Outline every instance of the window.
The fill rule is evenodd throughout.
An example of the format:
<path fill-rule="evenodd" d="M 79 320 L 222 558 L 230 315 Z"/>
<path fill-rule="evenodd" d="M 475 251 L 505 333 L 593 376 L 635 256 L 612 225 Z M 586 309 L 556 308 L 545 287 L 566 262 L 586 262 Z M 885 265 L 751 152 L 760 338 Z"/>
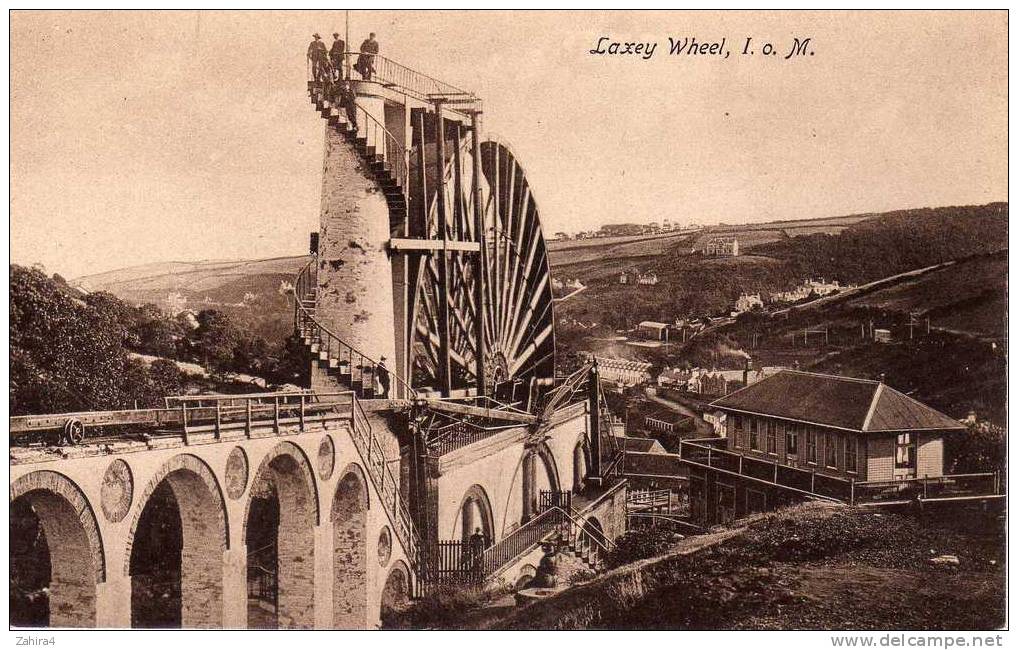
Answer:
<path fill-rule="evenodd" d="M 749 420 L 750 428 L 750 448 L 753 450 L 759 450 L 758 421 L 755 417 Z"/>
<path fill-rule="evenodd" d="M 798 456 L 798 447 L 799 425 L 795 424 L 789 424 L 786 426 L 785 437 L 786 454 L 790 456 Z"/>
<path fill-rule="evenodd" d="M 817 463 L 817 435 L 815 429 L 812 427 L 808 427 L 806 431 L 806 451 L 807 461 L 813 463 Z"/>
<path fill-rule="evenodd" d="M 857 448 L 858 440 L 856 436 L 852 435 L 847 435 L 845 438 L 845 467 L 846 471 L 855 472 L 857 471 Z"/>
<path fill-rule="evenodd" d="M 769 419 L 766 423 L 766 437 L 767 453 L 776 455 L 776 423 Z"/>
<path fill-rule="evenodd" d="M 730 436 L 735 447 L 738 448 L 742 446 L 743 441 L 741 428 L 741 417 L 734 415 L 729 415 L 730 429 Z"/>
<path fill-rule="evenodd" d="M 837 446 L 837 434 L 833 433 L 828 433 L 826 439 L 824 447 L 825 453 L 825 466 L 832 468 L 837 468 L 837 460 L 836 456 Z"/>
<path fill-rule="evenodd" d="M 916 437 L 910 433 L 898 434 L 896 447 L 895 468 L 915 469 L 916 465 Z"/>

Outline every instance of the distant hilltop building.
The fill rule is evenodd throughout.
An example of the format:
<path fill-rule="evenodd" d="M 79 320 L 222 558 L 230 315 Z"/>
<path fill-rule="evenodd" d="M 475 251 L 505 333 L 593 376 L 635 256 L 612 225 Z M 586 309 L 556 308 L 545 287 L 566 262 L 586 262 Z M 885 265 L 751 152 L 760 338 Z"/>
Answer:
<path fill-rule="evenodd" d="M 607 224 L 601 227 L 599 234 L 602 236 L 618 236 L 637 235 L 642 234 L 644 228 L 641 224 L 624 223 L 622 224 Z"/>
<path fill-rule="evenodd" d="M 621 272 L 618 277 L 618 283 L 622 285 L 631 285 L 635 284 L 653 286 L 658 284 L 659 280 L 658 276 L 654 272 L 643 273 L 633 270 L 626 270 Z"/>
<path fill-rule="evenodd" d="M 552 282 L 552 288 L 555 290 L 577 290 L 586 287 L 577 279 L 567 279 L 563 281 L 553 277 Z"/>
<path fill-rule="evenodd" d="M 706 256 L 721 257 L 733 257 L 739 255 L 739 246 L 738 239 L 733 236 L 714 236 L 708 238 L 703 247 L 703 251 Z"/>
<path fill-rule="evenodd" d="M 646 274 L 638 274 L 637 279 L 637 283 L 641 285 L 650 285 L 652 286 L 658 284 L 659 280 L 655 273 L 651 272 Z"/>

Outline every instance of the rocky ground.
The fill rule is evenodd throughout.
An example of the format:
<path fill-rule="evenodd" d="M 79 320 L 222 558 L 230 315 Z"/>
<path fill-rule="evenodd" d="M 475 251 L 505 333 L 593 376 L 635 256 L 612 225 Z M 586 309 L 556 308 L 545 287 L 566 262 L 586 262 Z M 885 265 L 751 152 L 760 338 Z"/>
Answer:
<path fill-rule="evenodd" d="M 553 598 L 521 608 L 493 608 L 488 616 L 477 612 L 448 627 L 497 629 L 988 629 L 1003 626 L 1005 587 L 1003 524 L 1000 517 L 974 512 L 920 520 L 904 514 L 847 507 L 808 504 L 769 514 L 734 529 L 717 531 L 712 536 L 686 538 L 656 557 L 621 566 L 595 580 L 575 586 Z M 943 556 L 957 557 L 936 565 L 929 560 Z"/>

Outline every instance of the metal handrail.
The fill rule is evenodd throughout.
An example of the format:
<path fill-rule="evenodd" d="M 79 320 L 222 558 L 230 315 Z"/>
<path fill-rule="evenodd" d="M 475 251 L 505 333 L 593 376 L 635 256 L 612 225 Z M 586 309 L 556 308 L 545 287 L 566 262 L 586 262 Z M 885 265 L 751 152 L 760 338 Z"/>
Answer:
<path fill-rule="evenodd" d="M 469 109 L 460 109 L 448 107 L 452 110 L 463 113 L 467 110 L 480 108 L 480 99 L 473 93 L 465 90 L 399 63 L 383 55 L 348 51 L 342 54 L 345 71 L 350 69 L 349 60 L 354 57 L 358 58 L 363 54 L 367 57 L 371 68 L 370 79 L 365 79 L 361 72 L 362 79 L 374 81 L 422 101 L 433 101 L 437 99 L 448 99 L 453 101 L 470 103 Z M 331 70 L 331 62 L 325 61 L 324 69 Z M 312 77 L 311 81 L 323 81 Z"/>
<path fill-rule="evenodd" d="M 484 576 L 489 577 L 496 575 L 501 570 L 546 540 L 548 536 L 556 532 L 562 532 L 561 527 L 568 524 L 567 538 L 571 540 L 584 533 L 602 552 L 609 553 L 614 545 L 602 531 L 603 539 L 598 539 L 594 529 L 585 528 L 587 520 L 580 515 L 575 515 L 557 506 L 550 506 L 508 535 L 486 549 L 483 554 Z"/>
<path fill-rule="evenodd" d="M 301 332 L 309 322 L 318 332 L 326 335 L 326 353 L 329 360 L 333 359 L 333 350 L 337 353 L 336 359 L 340 365 L 349 364 L 351 372 L 351 381 L 358 381 L 363 385 L 365 377 L 370 374 L 370 380 L 373 388 L 379 363 L 342 339 L 320 323 L 304 304 L 305 297 L 310 293 L 308 289 L 311 285 L 310 274 L 311 269 L 316 267 L 317 258 L 313 257 L 300 271 L 295 282 L 295 330 Z M 390 377 L 406 389 L 408 396 L 413 396 L 417 393 L 408 383 L 392 370 L 386 368 Z M 370 373 L 365 372 L 365 364 L 370 365 Z M 317 281 L 315 281 L 313 290 L 317 291 Z M 354 366 L 354 357 L 360 362 Z M 358 370 L 360 374 L 355 374 L 353 370 Z"/>
<path fill-rule="evenodd" d="M 337 111 L 342 109 L 347 111 L 347 119 L 353 121 L 357 131 L 357 137 L 363 137 L 367 146 L 373 147 L 377 155 L 381 155 L 384 162 L 388 164 L 403 195 L 404 201 L 408 203 L 409 152 L 398 139 L 380 121 L 357 102 L 353 93 L 343 94 L 341 82 L 326 79 L 320 82 L 321 86 L 322 99 L 330 104 L 329 109 L 334 105 Z M 352 120 L 349 113 L 349 109 L 353 110 Z"/>
<path fill-rule="evenodd" d="M 387 462 L 383 451 L 374 434 L 362 405 L 354 393 L 352 408 L 352 436 L 357 450 L 374 484 L 383 506 L 398 537 L 403 545 L 415 574 L 419 575 L 419 557 L 420 539 L 407 508 L 399 492 L 399 486 Z"/>

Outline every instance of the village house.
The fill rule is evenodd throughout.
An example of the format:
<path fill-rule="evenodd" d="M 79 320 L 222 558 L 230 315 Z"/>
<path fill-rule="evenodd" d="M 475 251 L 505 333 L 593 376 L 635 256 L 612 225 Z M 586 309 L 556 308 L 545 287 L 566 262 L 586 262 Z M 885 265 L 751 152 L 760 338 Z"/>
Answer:
<path fill-rule="evenodd" d="M 755 383 L 787 369 L 781 366 L 765 366 L 751 369 L 748 364 L 746 368 L 731 370 L 709 370 L 698 368 L 693 369 L 687 382 L 687 391 L 707 395 L 724 395 Z"/>
<path fill-rule="evenodd" d="M 841 286 L 838 281 L 826 282 L 823 277 L 818 280 L 808 279 L 799 286 L 789 291 L 772 293 L 770 296 L 771 302 L 780 302 L 784 303 L 801 301 L 811 296 L 823 297 L 847 289 L 853 289 L 854 285 Z"/>
<path fill-rule="evenodd" d="M 739 246 L 738 239 L 733 236 L 717 236 L 708 238 L 704 246 L 703 251 L 706 256 L 721 257 L 733 257 L 739 255 Z"/>
<path fill-rule="evenodd" d="M 585 353 L 586 358 L 593 357 L 597 364 L 600 378 L 603 382 L 612 383 L 620 387 L 629 387 L 650 382 L 652 378 L 650 371 L 652 364 L 643 362 L 614 358 L 599 357 Z"/>
<path fill-rule="evenodd" d="M 849 479 L 875 481 L 942 476 L 944 472 L 944 437 L 965 429 L 962 424 L 879 381 L 785 370 L 712 402 L 717 418 L 724 414 L 724 432 L 729 450 L 784 465 L 814 470 L 818 473 Z"/>
<path fill-rule="evenodd" d="M 762 309 L 764 305 L 760 294 L 748 294 L 742 293 L 736 301 L 733 316 L 743 313 L 751 311 L 754 309 Z"/>
<path fill-rule="evenodd" d="M 692 375 L 690 371 L 684 370 L 677 368 L 667 368 L 659 374 L 657 378 L 657 384 L 660 386 L 674 388 L 681 391 L 686 391 L 688 382 Z"/>
<path fill-rule="evenodd" d="M 640 338 L 657 341 L 667 342 L 669 339 L 669 327 L 667 324 L 653 321 L 641 321 L 637 327 L 637 334 Z"/>
<path fill-rule="evenodd" d="M 644 274 L 637 274 L 637 283 L 641 285 L 657 285 L 659 281 L 655 273 L 651 272 Z"/>

